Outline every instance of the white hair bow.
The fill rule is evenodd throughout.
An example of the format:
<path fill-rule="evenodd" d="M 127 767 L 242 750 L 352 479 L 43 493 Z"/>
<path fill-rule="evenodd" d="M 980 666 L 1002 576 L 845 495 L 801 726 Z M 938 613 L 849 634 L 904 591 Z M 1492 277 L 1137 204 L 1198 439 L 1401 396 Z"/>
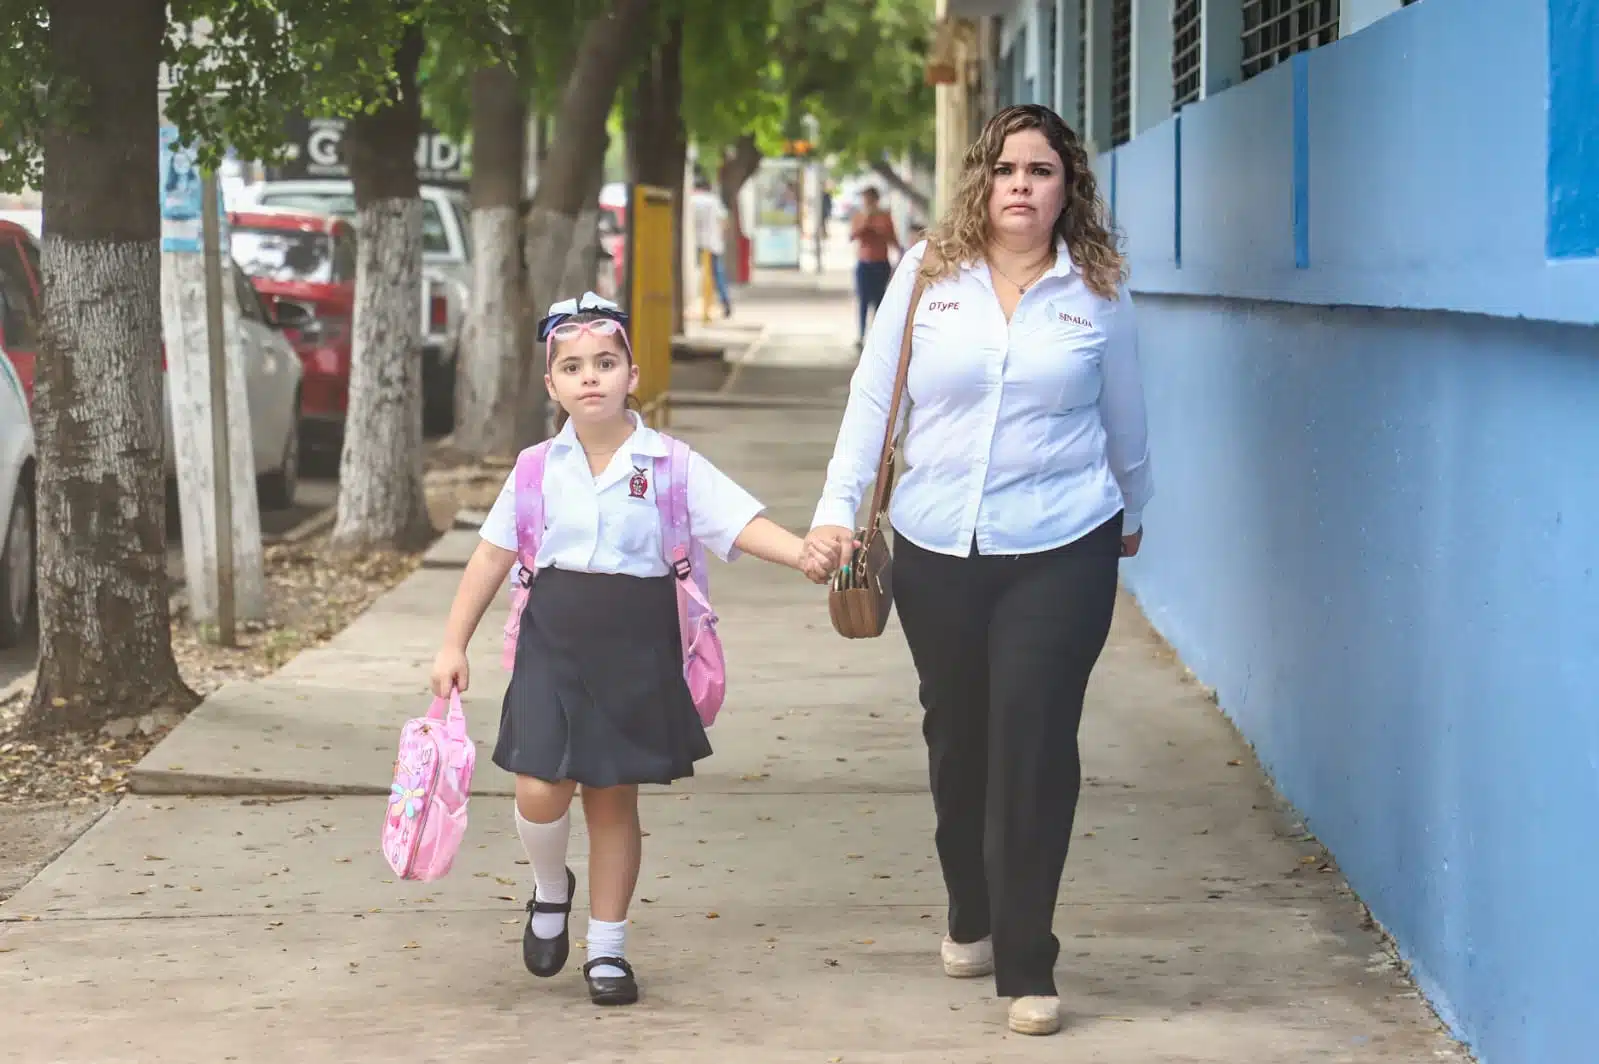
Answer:
<path fill-rule="evenodd" d="M 571 315 L 586 311 L 597 311 L 620 312 L 619 305 L 588 290 L 580 298 L 564 300 L 553 304 L 549 307 L 547 317 L 553 317 L 559 315 Z"/>

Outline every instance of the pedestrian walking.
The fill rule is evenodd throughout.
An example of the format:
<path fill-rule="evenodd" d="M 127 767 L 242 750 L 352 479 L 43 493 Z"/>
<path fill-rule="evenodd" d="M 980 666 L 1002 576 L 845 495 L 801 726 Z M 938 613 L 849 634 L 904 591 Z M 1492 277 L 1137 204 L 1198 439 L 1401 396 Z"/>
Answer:
<path fill-rule="evenodd" d="M 1060 1027 L 1052 922 L 1080 786 L 1078 731 L 1086 685 L 1109 633 L 1120 559 L 1139 552 L 1142 514 L 1153 493 L 1133 310 L 1117 248 L 1083 143 L 1052 110 L 1032 105 L 1004 109 L 988 121 L 968 158 L 955 201 L 927 240 L 910 250 L 890 285 L 855 374 L 806 551 L 811 564 L 832 570 L 846 563 L 858 504 L 878 468 L 904 342 L 910 355 L 900 416 L 904 472 L 888 507 L 894 542 L 893 599 L 918 675 L 936 821 L 935 841 L 950 903 L 942 968 L 955 978 L 993 975 L 1014 1032 L 1048 1035 Z"/>
<path fill-rule="evenodd" d="M 679 491 L 653 475 L 672 441 L 644 425 L 627 403 L 639 380 L 627 333 L 628 317 L 612 303 L 590 293 L 551 307 L 537 333 L 546 346 L 546 386 L 565 422 L 546 448 L 539 497 L 519 500 L 518 473 L 510 475 L 481 529 L 481 540 L 463 575 L 430 680 L 440 697 L 470 685 L 466 648 L 492 598 L 505 585 L 524 540 L 518 517 L 542 509 L 542 532 L 531 572 L 518 573 L 529 592 L 515 635 L 513 672 L 504 699 L 494 763 L 515 776 L 515 824 L 532 869 L 534 890 L 523 935 L 523 963 L 537 977 L 555 976 L 566 964 L 576 876 L 567 866 L 570 803 L 580 787 L 589 835 L 587 963 L 583 968 L 592 1002 L 603 1005 L 632 1004 L 639 988 L 625 952 L 627 913 L 641 865 L 638 784 L 665 784 L 692 775 L 694 763 L 712 752 L 685 678 L 676 580 L 689 577 L 667 560 L 658 493 Z M 686 462 L 686 508 L 692 540 L 727 561 L 742 553 L 799 568 L 802 540 L 761 515 L 762 504 L 696 453 Z"/>
<path fill-rule="evenodd" d="M 902 251 L 891 215 L 881 208 L 879 194 L 875 188 L 868 187 L 862 191 L 862 208 L 852 221 L 851 240 L 857 243 L 856 289 L 859 313 L 858 346 L 864 347 L 869 314 L 875 312 L 882 302 L 893 272 L 889 256 L 890 248 L 897 257 Z"/>
<path fill-rule="evenodd" d="M 691 201 L 696 258 L 703 270 L 708 265 L 717 295 L 722 305 L 725 317 L 731 317 L 733 312 L 725 272 L 725 233 L 729 215 L 727 208 L 713 191 L 707 178 L 700 176 L 696 178 L 696 188 Z"/>

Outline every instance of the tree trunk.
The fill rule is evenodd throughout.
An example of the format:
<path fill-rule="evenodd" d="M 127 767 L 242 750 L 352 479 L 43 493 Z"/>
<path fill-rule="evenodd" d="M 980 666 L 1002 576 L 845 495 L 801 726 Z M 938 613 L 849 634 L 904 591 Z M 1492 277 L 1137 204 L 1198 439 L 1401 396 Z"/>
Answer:
<path fill-rule="evenodd" d="M 333 544 L 350 552 L 376 548 L 415 549 L 425 545 L 433 533 L 424 491 L 421 376 L 421 203 L 414 159 L 421 121 L 416 76 L 424 40 L 419 26 L 409 27 L 394 58 L 395 85 L 382 108 L 351 120 L 346 137 L 359 229 L 353 359 Z"/>
<path fill-rule="evenodd" d="M 530 318 L 537 322 L 551 303 L 593 287 L 595 266 L 589 265 L 586 280 L 573 292 L 569 279 L 582 274 L 585 257 L 592 264 L 594 253 L 583 249 L 596 240 L 595 219 L 608 137 L 606 126 L 620 80 L 639 42 L 639 27 L 647 21 L 651 0 L 616 0 L 611 11 L 590 19 L 572 63 L 546 152 L 542 152 L 538 184 L 525 227 L 526 296 Z M 519 433 L 525 441 L 533 431 L 541 438 L 547 427 L 547 400 L 542 345 L 530 344 L 530 358 L 525 364 L 522 410 L 525 421 Z M 573 245 L 580 228 L 583 235 L 573 262 Z"/>
<path fill-rule="evenodd" d="M 581 293 L 562 291 L 568 270 L 568 259 L 581 212 L 592 208 L 601 180 L 607 139 L 606 123 L 621 77 L 640 42 L 639 27 L 647 22 L 651 0 L 616 0 L 611 11 L 593 17 L 586 27 L 565 86 L 549 151 L 544 156 L 526 234 L 529 298 L 534 318 L 541 317 L 547 305 L 564 296 Z"/>
<path fill-rule="evenodd" d="M 762 156 L 752 135 L 744 134 L 726 155 L 718 173 L 718 184 L 723 202 L 729 212 L 729 229 L 731 238 L 728 249 L 729 256 L 737 256 L 739 252 L 739 243 L 745 235 L 739 201 L 742 188 L 758 169 Z"/>
<path fill-rule="evenodd" d="M 639 73 L 628 109 L 630 171 L 635 182 L 667 189 L 674 194 L 674 263 L 683 262 L 682 245 L 686 205 L 683 195 L 686 137 L 682 113 L 682 82 L 681 59 L 684 26 L 681 17 L 670 20 L 663 38 L 653 49 L 649 61 Z M 674 270 L 676 297 L 673 327 L 674 333 L 681 333 L 683 326 L 683 271 Z"/>
<path fill-rule="evenodd" d="M 51 220 L 42 245 L 44 344 L 36 372 L 33 414 L 38 462 L 36 477 L 39 562 L 40 654 L 36 687 L 22 726 L 34 734 L 86 728 L 160 707 L 187 709 L 198 699 L 182 682 L 172 653 L 165 555 L 165 492 L 162 391 L 157 158 L 159 122 L 157 80 L 166 10 L 161 0 L 51 0 L 48 58 L 81 96 L 80 105 L 55 114 L 44 134 L 43 212 Z"/>
<path fill-rule="evenodd" d="M 673 193 L 675 203 L 673 237 L 675 263 L 683 263 L 683 238 L 687 204 L 683 193 L 687 143 L 682 110 L 683 90 L 682 71 L 683 19 L 671 18 L 663 36 L 640 71 L 631 93 L 627 113 L 628 160 L 633 182 L 664 188 Z M 674 271 L 674 335 L 683 331 L 684 276 L 681 268 Z"/>
<path fill-rule="evenodd" d="M 929 197 L 909 183 L 884 160 L 877 160 L 871 164 L 872 171 L 894 190 L 909 199 L 925 221 L 930 222 L 929 214 L 931 207 L 931 201 Z"/>
<path fill-rule="evenodd" d="M 526 347 L 521 330 L 523 319 L 520 286 L 521 226 L 520 207 L 523 185 L 527 115 L 516 74 L 498 63 L 475 72 L 472 87 L 473 131 L 472 223 L 474 254 L 474 280 L 458 382 L 455 445 L 477 456 L 514 454 L 518 448 L 516 413 Z"/>
<path fill-rule="evenodd" d="M 560 286 L 561 292 L 575 296 L 598 288 L 599 250 L 599 234 L 598 227 L 599 197 L 604 181 L 603 160 L 609 147 L 602 147 L 599 156 L 601 165 L 596 166 L 586 175 L 588 183 L 573 229 L 572 239 L 567 251 L 566 266 Z M 608 136 L 604 143 L 608 146 Z"/>

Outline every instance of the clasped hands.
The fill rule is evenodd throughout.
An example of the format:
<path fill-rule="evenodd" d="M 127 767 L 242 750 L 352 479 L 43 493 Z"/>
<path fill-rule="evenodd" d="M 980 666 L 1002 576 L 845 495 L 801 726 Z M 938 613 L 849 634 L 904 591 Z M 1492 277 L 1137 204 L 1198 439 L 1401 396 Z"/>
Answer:
<path fill-rule="evenodd" d="M 839 568 L 844 565 L 857 544 L 852 530 L 841 526 L 817 526 L 804 537 L 800 558 L 800 569 L 814 584 L 826 583 Z"/>

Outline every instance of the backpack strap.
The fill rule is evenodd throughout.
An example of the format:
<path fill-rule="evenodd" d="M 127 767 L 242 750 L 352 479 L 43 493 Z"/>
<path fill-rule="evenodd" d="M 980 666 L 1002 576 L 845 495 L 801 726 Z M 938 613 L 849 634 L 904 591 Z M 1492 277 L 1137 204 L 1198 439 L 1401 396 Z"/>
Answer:
<path fill-rule="evenodd" d="M 680 580 L 689 576 L 689 554 L 692 535 L 687 497 L 687 468 L 691 452 L 685 443 L 662 433 L 661 438 L 667 445 L 668 455 L 655 459 L 655 500 L 661 523 L 663 553 L 668 564 Z"/>
<path fill-rule="evenodd" d="M 543 483 L 550 442 L 546 440 L 523 451 L 518 458 L 515 475 L 515 508 L 518 561 L 522 571 L 519 575 L 523 584 L 530 584 L 532 575 L 536 570 L 536 561 L 544 529 L 544 502 Z"/>
<path fill-rule="evenodd" d="M 661 437 L 668 445 L 668 456 L 655 459 L 656 479 L 655 500 L 661 519 L 663 553 L 668 564 L 681 584 L 700 607 L 709 611 L 710 606 L 701 584 L 706 574 L 695 572 L 692 563 L 692 524 L 688 495 L 688 480 L 693 451 L 686 443 L 663 433 Z"/>

